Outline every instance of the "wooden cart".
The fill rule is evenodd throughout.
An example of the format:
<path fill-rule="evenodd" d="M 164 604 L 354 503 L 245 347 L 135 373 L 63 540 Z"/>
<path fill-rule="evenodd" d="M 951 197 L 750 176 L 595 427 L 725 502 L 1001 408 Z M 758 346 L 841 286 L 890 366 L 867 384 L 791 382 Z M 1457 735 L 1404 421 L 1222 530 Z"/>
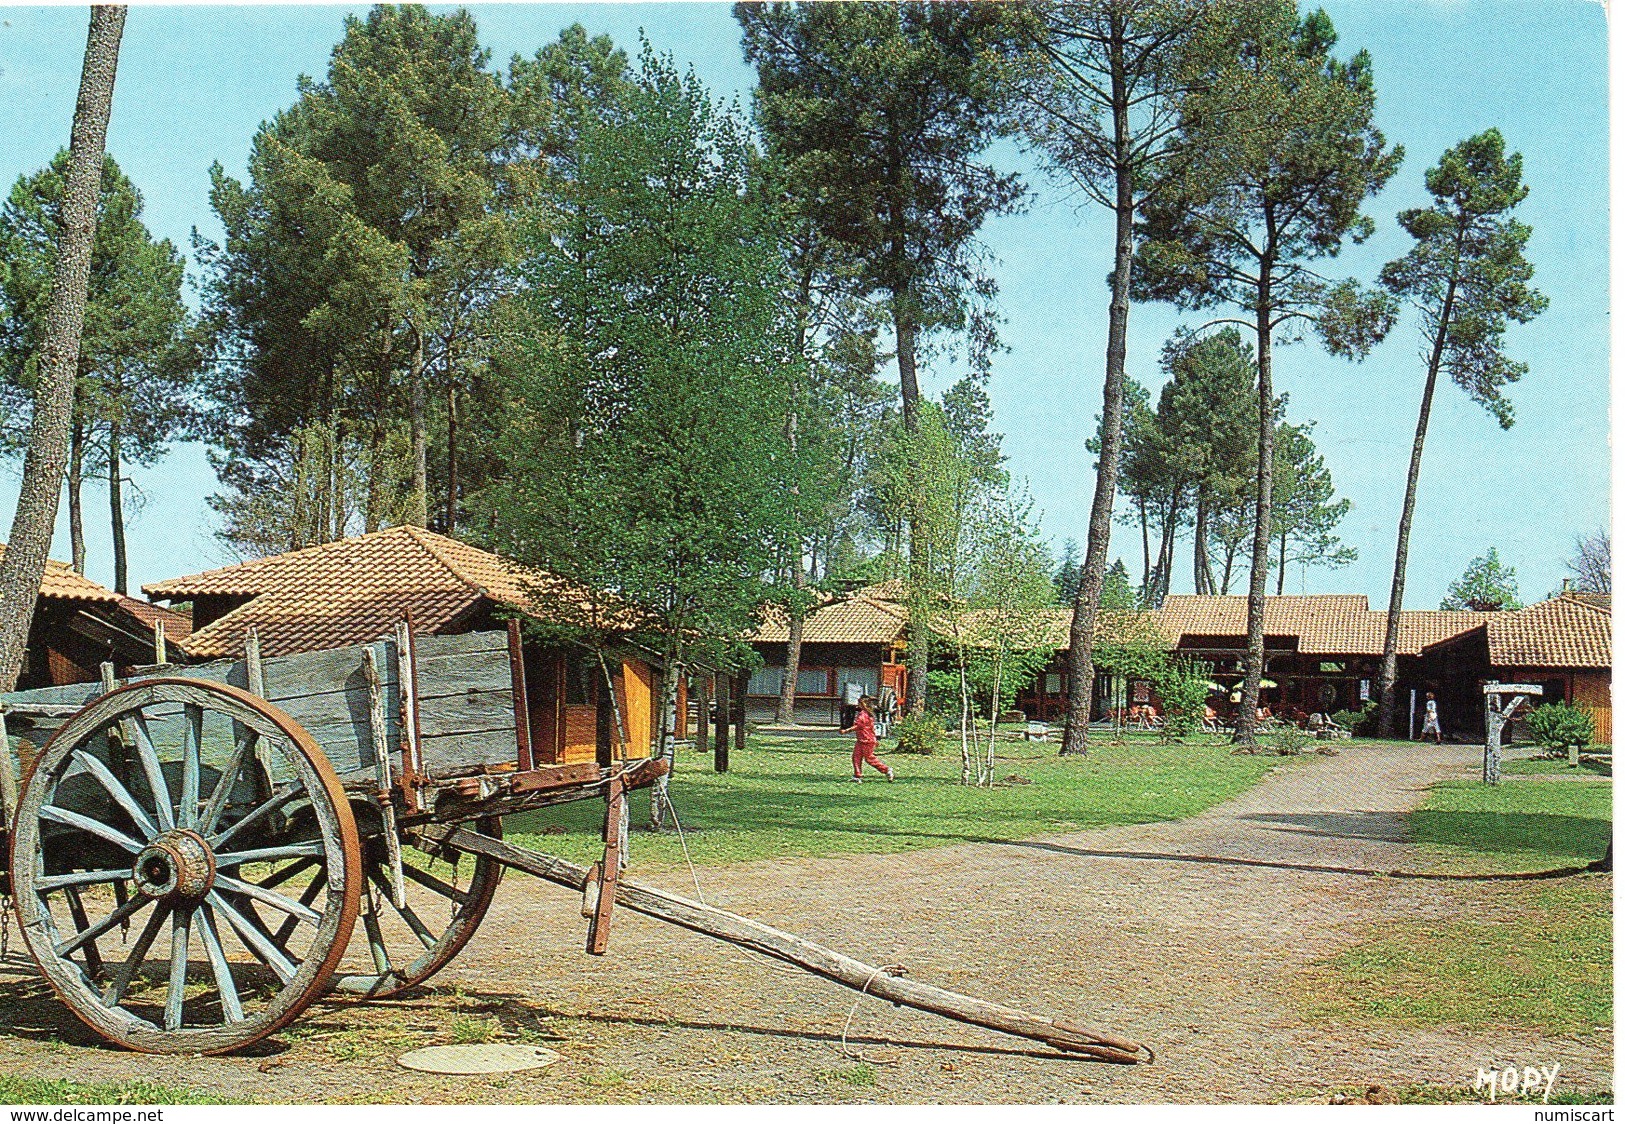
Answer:
<path fill-rule="evenodd" d="M 1110 1061 L 1140 1062 L 1150 1051 L 1118 1035 L 961 996 L 884 971 L 748 919 L 624 880 L 627 794 L 667 771 L 661 758 L 557 766 L 532 760 L 519 631 L 416 637 L 404 622 L 393 635 L 370 645 L 260 660 L 251 637 L 242 660 L 146 671 L 128 678 L 0 695 L 0 844 L 9 841 L 8 886 L 23 939 L 45 978 L 74 1014 L 114 1043 L 153 1053 L 221 1053 L 243 1048 L 284 1027 L 326 992 L 383 1000 L 424 982 L 466 946 L 487 911 L 505 867 L 582 891 L 588 952 L 604 953 L 615 904 L 793 963 L 856 990 Z M 502 816 L 583 799 L 605 800 L 603 860 L 589 869 L 502 841 Z M 367 947 L 346 966 L 343 960 L 358 918 Z"/>

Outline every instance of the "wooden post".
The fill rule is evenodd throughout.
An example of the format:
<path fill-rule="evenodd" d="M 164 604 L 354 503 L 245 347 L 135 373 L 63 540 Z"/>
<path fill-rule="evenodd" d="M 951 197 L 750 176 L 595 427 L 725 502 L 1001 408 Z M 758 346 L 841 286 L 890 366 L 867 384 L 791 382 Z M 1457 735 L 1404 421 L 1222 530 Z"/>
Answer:
<path fill-rule="evenodd" d="M 168 663 L 165 625 L 162 620 L 156 620 L 154 631 L 154 660 L 157 665 L 164 665 Z"/>
<path fill-rule="evenodd" d="M 621 837 L 625 804 L 623 777 L 617 772 L 610 776 L 606 794 L 606 810 L 603 833 L 605 846 L 601 862 L 595 866 L 597 888 L 595 898 L 590 903 L 592 907 L 586 950 L 589 954 L 602 956 L 607 952 L 611 916 L 624 859 L 621 847 Z"/>
<path fill-rule="evenodd" d="M 715 733 L 714 760 L 714 770 L 718 773 L 727 773 L 729 765 L 731 702 L 730 693 L 731 677 L 720 673 L 716 678 L 716 695 L 717 717 Z"/>
<path fill-rule="evenodd" d="M 532 746 L 527 688 L 524 666 L 523 643 L 518 619 L 510 619 L 507 623 L 507 633 L 517 740 L 517 770 L 528 771 L 534 767 L 534 754 Z"/>
<path fill-rule="evenodd" d="M 424 780 L 420 745 L 418 739 L 420 715 L 418 701 L 417 671 L 412 622 L 409 613 L 396 627 L 397 678 L 400 703 L 399 723 L 402 736 L 402 775 L 404 799 L 408 811 L 419 811 L 420 787 Z"/>
<path fill-rule="evenodd" d="M 695 737 L 695 745 L 698 752 L 704 753 L 710 751 L 710 724 L 709 709 L 711 702 L 711 675 L 707 673 L 696 677 L 695 682 L 694 703 L 697 711 Z"/>
<path fill-rule="evenodd" d="M 1137 1042 L 1102 1029 L 1033 1014 L 910 980 L 897 968 L 876 967 L 753 920 L 632 881 L 621 881 L 614 894 L 617 905 L 801 968 L 863 994 L 1001 1032 L 1038 1041 L 1054 1048 L 1127 1065 L 1148 1060 L 1149 1050 Z M 556 857 L 522 848 L 483 835 L 466 827 L 434 826 L 424 833 L 466 853 L 481 854 L 554 884 L 583 892 L 591 875 L 588 869 Z"/>
<path fill-rule="evenodd" d="M 256 629 L 251 626 L 244 637 L 247 688 L 250 693 L 260 698 L 265 698 L 266 689 L 260 643 Z M 265 796 L 274 789 L 276 781 L 274 770 L 276 758 L 274 748 L 263 739 L 257 739 L 254 751 L 255 758 L 261 767 L 266 786 Z"/>
<path fill-rule="evenodd" d="M 14 767 L 6 725 L 4 712 L 0 709 L 0 835 L 8 830 L 19 800 L 19 783 L 18 774 Z"/>
<path fill-rule="evenodd" d="M 398 910 L 405 907 L 404 877 L 394 801 L 394 788 L 385 714 L 385 700 L 374 647 L 370 645 L 363 649 L 363 666 L 369 697 L 369 728 L 374 752 L 378 791 L 377 797 L 383 825 L 383 836 L 389 868 L 391 902 Z"/>
<path fill-rule="evenodd" d="M 734 744 L 742 752 L 746 746 L 747 718 L 746 700 L 748 681 L 747 676 L 738 676 L 733 682 L 734 721 L 735 725 Z"/>

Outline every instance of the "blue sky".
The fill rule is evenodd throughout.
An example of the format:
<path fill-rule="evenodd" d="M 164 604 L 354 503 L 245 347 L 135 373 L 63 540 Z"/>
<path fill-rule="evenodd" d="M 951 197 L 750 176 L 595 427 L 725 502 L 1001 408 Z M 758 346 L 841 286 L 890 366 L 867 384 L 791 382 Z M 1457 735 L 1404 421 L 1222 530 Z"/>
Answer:
<path fill-rule="evenodd" d="M 1393 215 L 1423 200 L 1422 174 L 1447 146 L 1493 125 L 1522 153 L 1531 193 L 1520 214 L 1535 230 L 1528 251 L 1552 308 L 1533 324 L 1510 332 L 1508 349 L 1531 368 L 1514 392 L 1519 422 L 1507 433 L 1451 386 L 1442 386 L 1432 420 L 1411 552 L 1407 607 L 1432 608 L 1469 560 L 1494 544 L 1516 569 L 1526 601 L 1558 586 L 1574 535 L 1609 522 L 1607 31 L 1600 5 L 1588 2 L 1346 0 L 1328 4 L 1344 55 L 1363 47 L 1373 55 L 1380 127 L 1407 150 L 1405 165 L 1368 209 L 1380 232 L 1329 267 L 1367 280 L 1407 246 Z M 207 171 L 212 160 L 241 175 L 255 127 L 292 100 L 298 74 L 322 75 L 349 6 L 135 7 L 128 18 L 108 148 L 146 196 L 148 226 L 188 249 L 193 226 L 212 237 L 219 230 L 207 203 Z M 997 257 L 1006 350 L 995 362 L 991 393 L 1013 472 L 1027 479 L 1053 541 L 1085 537 L 1093 472 L 1082 443 L 1099 408 L 1111 233 L 1101 211 L 1079 208 L 1035 174 L 1029 211 L 990 223 L 984 237 Z M 1290 572 L 1288 591 L 1365 593 L 1385 605 L 1395 529 L 1422 378 L 1415 326 L 1407 320 L 1364 364 L 1347 364 L 1302 344 L 1277 350 L 1276 379 L 1293 420 L 1317 419 L 1316 437 L 1341 492 L 1355 504 L 1342 533 L 1361 555 L 1347 570 Z M 498 63 L 535 50 L 576 20 L 633 48 L 640 28 L 721 96 L 747 99 L 751 78 L 727 4 L 518 4 L 470 6 Z M 0 187 L 42 166 L 67 139 L 87 18 L 81 7 L 0 7 Z M 135 479 L 145 502 L 130 526 L 131 578 L 136 585 L 225 562 L 204 499 L 216 486 L 201 447 L 183 447 Z M 1165 306 L 1135 306 L 1131 319 L 1130 371 L 1155 386 L 1157 350 L 1181 318 Z M 86 495 L 90 577 L 111 577 L 104 490 Z M 16 467 L 0 468 L 0 517 L 8 527 L 15 499 Z M 1113 548 L 1138 575 L 1138 533 L 1119 526 Z M 927 390 L 941 390 L 955 374 L 945 363 L 925 373 Z M 1182 553 L 1174 590 L 1190 589 L 1188 549 Z M 61 527 L 54 554 L 65 557 L 67 536 Z"/>

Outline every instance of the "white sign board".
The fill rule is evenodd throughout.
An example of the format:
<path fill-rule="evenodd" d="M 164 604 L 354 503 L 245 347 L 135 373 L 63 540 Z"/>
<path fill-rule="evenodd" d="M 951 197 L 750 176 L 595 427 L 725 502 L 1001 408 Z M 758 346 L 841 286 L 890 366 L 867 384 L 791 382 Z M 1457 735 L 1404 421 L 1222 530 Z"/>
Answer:
<path fill-rule="evenodd" d="M 1484 694 L 1510 694 L 1543 695 L 1543 689 L 1542 685 L 1488 683 L 1483 687 Z"/>

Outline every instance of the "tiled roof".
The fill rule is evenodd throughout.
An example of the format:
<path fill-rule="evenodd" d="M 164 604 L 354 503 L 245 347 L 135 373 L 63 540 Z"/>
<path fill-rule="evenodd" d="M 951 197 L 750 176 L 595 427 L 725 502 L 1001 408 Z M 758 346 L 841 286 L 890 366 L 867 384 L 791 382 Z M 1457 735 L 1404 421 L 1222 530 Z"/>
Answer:
<path fill-rule="evenodd" d="M 1265 598 L 1265 634 L 1297 637 L 1299 651 L 1311 655 L 1381 655 L 1384 643 L 1386 612 L 1372 610 L 1365 595 L 1285 595 Z M 1166 598 L 1159 613 L 1165 632 L 1172 638 L 1187 636 L 1245 637 L 1247 600 L 1244 596 L 1173 595 Z M 1405 610 L 1400 614 L 1399 655 L 1417 655 L 1427 645 L 1461 634 L 1483 624 L 1489 613 Z"/>
<path fill-rule="evenodd" d="M 401 526 L 143 587 L 150 597 L 170 600 L 212 595 L 247 596 L 249 601 L 191 634 L 180 647 L 195 658 L 223 657 L 240 652 L 249 627 L 256 629 L 265 655 L 280 655 L 368 642 L 389 631 L 409 612 L 418 630 L 435 633 L 488 599 L 544 620 L 561 621 L 574 607 L 602 622 L 602 610 L 592 610 L 579 587 L 422 528 Z"/>
<path fill-rule="evenodd" d="M 1611 611 L 1573 595 L 1564 595 L 1517 611 L 1488 614 L 1486 625 L 1491 664 L 1497 667 L 1520 668 L 1609 668 L 1612 664 L 1611 633 Z"/>
<path fill-rule="evenodd" d="M 179 643 L 187 639 L 192 632 L 192 621 L 190 615 L 134 598 L 115 594 L 119 605 L 127 612 L 155 631 L 156 622 L 164 622 L 166 643 Z"/>
<path fill-rule="evenodd" d="M 901 639 L 908 619 L 907 608 L 890 597 L 891 590 L 883 586 L 862 589 L 846 596 L 833 599 L 815 609 L 806 619 L 803 626 L 803 643 L 891 644 Z M 747 639 L 762 643 L 787 643 L 789 638 L 789 619 L 778 607 L 770 607 L 764 615 L 764 620 Z"/>
<path fill-rule="evenodd" d="M 49 558 L 46 563 L 41 583 L 40 596 L 51 599 L 108 602 L 116 602 L 120 599 L 113 591 L 87 579 L 67 564 Z M 0 544 L 0 559 L 3 559 L 5 550 L 4 544 Z"/>

